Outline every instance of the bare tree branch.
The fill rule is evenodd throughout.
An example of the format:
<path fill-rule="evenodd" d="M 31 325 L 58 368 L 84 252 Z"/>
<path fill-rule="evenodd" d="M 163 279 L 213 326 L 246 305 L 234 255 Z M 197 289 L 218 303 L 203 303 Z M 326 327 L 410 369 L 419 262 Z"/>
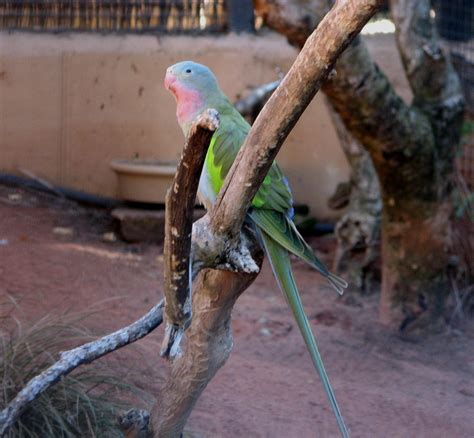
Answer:
<path fill-rule="evenodd" d="M 249 95 L 244 98 L 240 99 L 234 103 L 234 105 L 241 115 L 247 118 L 248 121 L 252 123 L 257 117 L 259 113 L 268 99 L 278 86 L 281 82 L 281 79 L 275 81 L 264 84 L 255 88 L 251 91 Z"/>
<path fill-rule="evenodd" d="M 172 185 L 166 196 L 166 209 L 164 257 L 165 312 L 166 328 L 161 355 L 165 357 L 176 354 L 176 351 L 170 351 L 173 345 L 178 345 L 183 332 L 191 317 L 191 287 L 192 275 L 190 271 L 190 258 L 192 223 L 196 197 L 199 181 L 206 155 L 212 136 L 219 125 L 219 116 L 216 110 L 208 109 L 198 117 L 190 129 Z"/>
<path fill-rule="evenodd" d="M 227 176 L 212 212 L 212 228 L 214 233 L 228 235 L 232 240 L 238 235 L 251 201 L 263 180 L 283 142 L 332 69 L 337 58 L 376 11 L 378 4 L 377 0 L 347 0 L 338 2 L 322 20 L 318 27 L 308 39 L 295 61 L 292 67 L 259 115 Z"/>
<path fill-rule="evenodd" d="M 132 324 L 106 336 L 68 351 L 62 352 L 58 361 L 40 374 L 29 381 L 25 386 L 0 414 L 0 437 L 5 436 L 23 410 L 42 393 L 80 365 L 89 363 L 107 354 L 144 337 L 163 322 L 163 302 L 160 302 L 141 318 Z"/>

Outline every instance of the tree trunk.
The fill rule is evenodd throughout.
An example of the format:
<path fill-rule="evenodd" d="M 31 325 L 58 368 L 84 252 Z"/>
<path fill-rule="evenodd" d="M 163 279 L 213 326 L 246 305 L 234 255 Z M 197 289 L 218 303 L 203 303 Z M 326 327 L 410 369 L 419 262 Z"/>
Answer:
<path fill-rule="evenodd" d="M 230 324 L 232 309 L 237 299 L 255 278 L 257 274 L 232 273 L 227 271 L 209 270 L 203 270 L 196 281 L 196 293 L 193 297 L 193 318 L 190 326 L 186 332 L 186 343 L 183 354 L 173 361 L 171 373 L 155 407 L 152 413 L 152 419 L 153 429 L 156 437 L 179 437 L 190 414 L 198 398 L 208 383 L 225 363 L 229 357 L 233 344 Z M 260 252 L 259 265 L 262 261 L 262 256 Z"/>
<path fill-rule="evenodd" d="M 391 6 L 397 28 L 397 40 L 407 76 L 414 93 L 413 105 L 409 106 L 397 95 L 387 78 L 373 61 L 362 40 L 358 37 L 337 60 L 335 76 L 324 84 L 322 88 L 349 131 L 369 152 L 380 180 L 383 204 L 382 231 L 382 295 L 380 309 L 380 321 L 396 329 L 407 331 L 436 326 L 443 311 L 444 300 L 450 289 L 447 268 L 450 262 L 451 240 L 450 224 L 452 212 L 451 201 L 454 176 L 454 158 L 459 142 L 459 135 L 464 103 L 459 81 L 453 69 L 448 55 L 444 53 L 439 44 L 433 22 L 429 15 L 430 4 L 429 0 L 391 0 Z M 302 47 L 312 28 L 329 7 L 326 0 L 300 0 L 298 7 L 287 0 L 255 0 L 256 5 L 268 25 L 288 37 L 290 43 Z"/>
<path fill-rule="evenodd" d="M 338 114 L 330 107 L 331 117 L 335 126 L 344 152 L 351 168 L 350 191 L 349 200 L 346 211 L 336 224 L 335 231 L 337 242 L 336 254 L 334 259 L 333 270 L 341 274 L 351 285 L 356 287 L 362 294 L 370 294 L 379 284 L 380 273 L 377 265 L 380 257 L 380 233 L 382 204 L 379 181 L 370 156 L 360 143 L 350 135 Z"/>

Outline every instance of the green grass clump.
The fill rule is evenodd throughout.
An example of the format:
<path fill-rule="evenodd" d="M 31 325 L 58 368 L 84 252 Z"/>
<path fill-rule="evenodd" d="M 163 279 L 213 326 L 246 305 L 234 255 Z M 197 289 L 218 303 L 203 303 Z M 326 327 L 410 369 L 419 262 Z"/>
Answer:
<path fill-rule="evenodd" d="M 85 437 L 123 437 L 117 421 L 119 413 L 130 407 L 123 400 L 137 395 L 138 390 L 122 381 L 114 372 L 100 360 L 101 364 L 83 365 L 54 385 L 42 394 L 27 407 L 8 434 L 8 438 Z M 5 407 L 27 383 L 31 379 L 58 360 L 60 352 L 91 340 L 87 332 L 77 326 L 79 317 L 56 318 L 46 317 L 24 331 L 19 324 L 16 330 L 0 333 L 0 410 Z"/>

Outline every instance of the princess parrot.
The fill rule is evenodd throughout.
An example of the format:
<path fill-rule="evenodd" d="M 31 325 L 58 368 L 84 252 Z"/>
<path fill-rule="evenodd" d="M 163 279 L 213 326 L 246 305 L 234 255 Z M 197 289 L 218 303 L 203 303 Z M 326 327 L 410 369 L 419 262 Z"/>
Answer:
<path fill-rule="evenodd" d="M 287 180 L 283 175 L 278 165 L 274 162 L 252 202 L 248 217 L 255 224 L 279 286 L 287 300 L 296 320 L 335 415 L 342 435 L 349 436 L 327 375 L 308 320 L 304 312 L 299 294 L 291 269 L 289 251 L 301 258 L 325 277 L 338 293 L 342 294 L 347 285 L 344 280 L 331 273 L 316 256 L 297 230 L 292 220 L 293 215 L 292 196 Z M 186 137 L 194 119 L 207 108 L 215 108 L 220 114 L 220 125 L 212 137 L 199 183 L 198 197 L 207 210 L 214 203 L 229 170 L 251 127 L 231 103 L 219 87 L 216 77 L 208 67 L 191 61 L 184 61 L 167 68 L 164 86 L 174 95 L 177 105 L 176 113 L 179 124 Z"/>

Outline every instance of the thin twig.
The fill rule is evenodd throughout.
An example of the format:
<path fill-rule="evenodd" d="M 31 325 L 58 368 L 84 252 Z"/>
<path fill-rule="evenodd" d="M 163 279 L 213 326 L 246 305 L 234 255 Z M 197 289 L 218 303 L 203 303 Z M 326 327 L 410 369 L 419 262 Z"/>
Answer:
<path fill-rule="evenodd" d="M 162 301 L 141 318 L 130 325 L 106 336 L 73 349 L 61 353 L 59 360 L 40 374 L 29 381 L 25 386 L 0 414 L 0 437 L 4 437 L 8 432 L 25 408 L 42 393 L 80 365 L 89 363 L 107 354 L 144 337 L 163 322 L 163 303 Z"/>
<path fill-rule="evenodd" d="M 32 179 L 42 186 L 50 192 L 61 198 L 65 198 L 65 195 L 59 190 L 51 183 L 43 178 L 40 177 L 35 174 L 31 171 L 27 169 L 20 167 L 17 169 L 22 173 L 28 177 Z"/>

